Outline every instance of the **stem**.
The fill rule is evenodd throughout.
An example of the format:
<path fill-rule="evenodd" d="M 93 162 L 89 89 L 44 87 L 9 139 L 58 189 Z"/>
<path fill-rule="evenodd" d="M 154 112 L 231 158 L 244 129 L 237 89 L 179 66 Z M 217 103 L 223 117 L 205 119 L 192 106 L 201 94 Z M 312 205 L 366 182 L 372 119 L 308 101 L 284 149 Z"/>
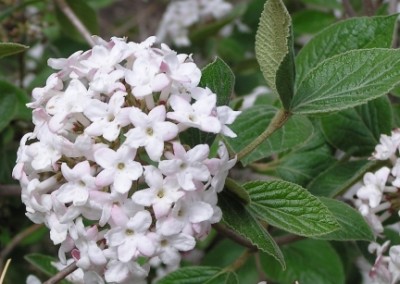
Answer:
<path fill-rule="evenodd" d="M 223 270 L 228 271 L 233 271 L 233 272 L 237 270 L 246 263 L 246 260 L 251 256 L 254 251 L 250 250 L 246 250 L 243 254 L 239 256 L 237 260 L 235 261 L 230 265 Z"/>
<path fill-rule="evenodd" d="M 367 16 L 373 16 L 375 12 L 375 8 L 374 5 L 371 0 L 363 0 L 363 6 L 364 14 Z"/>
<path fill-rule="evenodd" d="M 245 238 L 237 234 L 232 230 L 231 230 L 225 226 L 219 223 L 217 223 L 212 225 L 213 227 L 217 232 L 243 246 L 248 248 L 253 251 L 257 251 L 259 249 L 258 248 Z"/>
<path fill-rule="evenodd" d="M 69 6 L 65 0 L 54 0 L 66 17 L 68 18 L 78 31 L 83 37 L 89 45 L 93 47 L 95 44 L 91 36 L 91 34 L 85 26 L 70 7 Z"/>
<path fill-rule="evenodd" d="M 236 196 L 240 198 L 240 200 L 244 202 L 244 204 L 249 204 L 250 202 L 250 198 L 247 192 L 235 181 L 231 178 L 227 177 L 225 181 L 225 184 L 226 188 Z"/>
<path fill-rule="evenodd" d="M 34 224 L 23 231 L 16 235 L 0 253 L 0 269 L 2 269 L 4 261 L 4 260 L 19 243 L 28 236 L 43 226 L 42 224 Z"/>
<path fill-rule="evenodd" d="M 342 4 L 344 9 L 345 15 L 349 16 L 347 17 L 352 17 L 356 16 L 356 14 L 349 0 L 343 0 Z"/>
<path fill-rule="evenodd" d="M 397 11 L 398 0 L 390 0 L 389 5 L 389 14 L 395 14 Z"/>
<path fill-rule="evenodd" d="M 280 109 L 275 115 L 272 119 L 270 123 L 264 132 L 262 133 L 253 141 L 242 150 L 238 153 L 237 159 L 240 160 L 244 157 L 251 153 L 253 151 L 268 138 L 277 130 L 283 126 L 286 121 L 290 118 L 291 114 L 290 112 L 286 110 Z"/>
<path fill-rule="evenodd" d="M 42 284 L 54 284 L 59 282 L 65 278 L 67 276 L 73 272 L 78 268 L 75 261 L 73 263 L 69 265 L 65 268 L 49 279 L 45 282 Z"/>

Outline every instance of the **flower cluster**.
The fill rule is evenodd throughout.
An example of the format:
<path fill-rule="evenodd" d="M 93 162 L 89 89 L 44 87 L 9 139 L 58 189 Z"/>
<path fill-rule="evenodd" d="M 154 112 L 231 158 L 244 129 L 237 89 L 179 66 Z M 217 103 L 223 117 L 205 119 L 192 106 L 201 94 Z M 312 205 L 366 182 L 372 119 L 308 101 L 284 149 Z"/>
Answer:
<path fill-rule="evenodd" d="M 221 211 L 217 205 L 217 193 L 222 190 L 226 176 L 237 160 L 230 159 L 224 143 L 219 142 L 216 154 L 210 154 L 210 148 L 206 143 L 190 147 L 181 143 L 179 134 L 192 127 L 205 132 L 235 137 L 229 126 L 239 114 L 227 106 L 216 106 L 216 95 L 210 89 L 198 87 L 201 72 L 189 55 L 177 53 L 162 43 L 161 48 L 153 47 L 155 36 L 140 43 L 127 42 L 120 38 L 113 38 L 108 42 L 95 37 L 96 45 L 90 50 L 77 52 L 65 59 L 49 59 L 48 64 L 57 71 L 48 78 L 46 86 L 33 91 L 33 102 L 28 104 L 33 110 L 34 131 L 25 135 L 22 139 L 13 176 L 20 181 L 22 188 L 22 200 L 26 205 L 27 215 L 34 223 L 44 223 L 50 230 L 50 236 L 54 244 L 60 244 L 59 257 L 64 265 L 73 258 L 81 270 L 84 283 L 101 278 L 108 282 L 125 283 L 142 283 L 147 277 L 151 263 L 162 263 L 168 267 L 178 267 L 181 257 L 180 253 L 194 249 L 196 239 L 206 236 L 212 224 L 221 221 Z"/>
<path fill-rule="evenodd" d="M 377 160 L 388 161 L 387 166 L 383 166 L 375 172 L 367 172 L 363 178 L 363 185 L 357 190 L 355 204 L 359 211 L 370 225 L 377 237 L 384 238 L 384 228 L 382 223 L 395 213 L 398 214 L 400 207 L 398 190 L 400 187 L 400 159 L 399 155 L 400 147 L 400 129 L 394 129 L 390 136 L 386 135 L 381 135 L 380 142 L 376 147 L 371 159 Z M 390 242 L 387 241 L 381 245 L 377 243 L 371 243 L 369 247 L 369 251 L 377 256 L 375 263 L 370 272 L 371 278 L 377 283 L 397 283 L 400 279 L 400 245 L 395 245 L 390 247 L 388 257 L 383 254 L 388 250 Z"/>
<path fill-rule="evenodd" d="M 215 19 L 219 19 L 227 15 L 232 9 L 232 4 L 228 3 L 223 0 L 181 0 L 177 1 L 173 1 L 169 4 L 158 29 L 157 36 L 161 41 L 170 40 L 177 46 L 187 46 L 191 44 L 188 36 L 189 32 L 189 28 L 197 23 Z"/>

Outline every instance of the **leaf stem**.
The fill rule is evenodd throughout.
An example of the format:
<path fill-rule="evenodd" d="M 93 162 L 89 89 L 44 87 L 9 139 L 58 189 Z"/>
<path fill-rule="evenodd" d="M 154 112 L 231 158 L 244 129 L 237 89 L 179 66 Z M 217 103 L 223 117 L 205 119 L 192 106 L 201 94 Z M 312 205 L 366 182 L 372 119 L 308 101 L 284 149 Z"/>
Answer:
<path fill-rule="evenodd" d="M 93 47 L 95 44 L 91 36 L 91 34 L 85 26 L 70 7 L 66 1 L 67 0 L 54 0 L 64 14 L 71 22 L 83 37 L 89 45 Z"/>
<path fill-rule="evenodd" d="M 42 284 L 54 284 L 59 282 L 65 278 L 67 276 L 73 272 L 78 268 L 76 264 L 76 262 L 73 262 L 55 275 L 49 279 L 45 282 Z"/>
<path fill-rule="evenodd" d="M 262 143 L 268 138 L 277 130 L 282 127 L 289 118 L 290 118 L 291 114 L 288 110 L 280 109 L 275 115 L 272 119 L 270 123 L 263 133 L 262 133 L 253 141 L 242 150 L 238 153 L 237 157 L 238 161 L 242 159 L 253 151 Z"/>
<path fill-rule="evenodd" d="M 250 202 L 250 198 L 248 194 L 236 181 L 231 178 L 227 177 L 225 181 L 225 187 L 236 196 L 240 198 L 240 200 L 244 202 L 244 204 L 249 204 Z"/>
<path fill-rule="evenodd" d="M 230 265 L 225 268 L 224 271 L 233 271 L 233 272 L 237 270 L 245 264 L 247 259 L 255 252 L 253 251 L 248 249 L 244 251 L 242 255 L 241 255 Z"/>

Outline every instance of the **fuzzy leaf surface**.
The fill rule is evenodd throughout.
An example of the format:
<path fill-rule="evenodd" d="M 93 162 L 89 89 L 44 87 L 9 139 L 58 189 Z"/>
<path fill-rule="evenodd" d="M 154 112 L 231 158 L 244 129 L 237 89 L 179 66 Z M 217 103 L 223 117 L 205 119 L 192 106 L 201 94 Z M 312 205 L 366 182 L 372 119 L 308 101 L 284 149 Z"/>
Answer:
<path fill-rule="evenodd" d="M 281 0 L 268 0 L 264 6 L 256 36 L 255 48 L 257 61 L 258 61 L 262 72 L 270 88 L 279 95 L 285 110 L 289 107 L 293 94 L 294 78 L 295 80 L 294 69 L 293 35 L 290 16 L 286 8 Z"/>
<path fill-rule="evenodd" d="M 251 200 L 250 207 L 250 211 L 261 219 L 276 227 L 298 235 L 310 237 L 330 233 L 340 228 L 335 218 L 325 205 L 319 199 L 308 192 L 307 190 L 296 184 L 279 180 L 272 181 L 254 181 L 244 184 L 243 187 L 248 191 Z"/>
<path fill-rule="evenodd" d="M 293 113 L 304 114 L 311 114 L 336 111 L 341 110 L 360 105 L 377 98 L 387 93 L 398 84 L 400 77 L 400 50 L 388 49 L 364 49 L 362 50 L 354 50 L 326 59 L 309 72 L 300 85 L 292 101 L 291 109 Z"/>
<path fill-rule="evenodd" d="M 394 31 L 397 15 L 389 16 L 363 17 L 353 18 L 339 22 L 328 27 L 310 40 L 300 51 L 296 58 L 296 86 L 298 86 L 308 73 L 322 61 L 335 55 L 346 52 L 350 50 L 370 48 L 390 48 L 392 43 Z"/>

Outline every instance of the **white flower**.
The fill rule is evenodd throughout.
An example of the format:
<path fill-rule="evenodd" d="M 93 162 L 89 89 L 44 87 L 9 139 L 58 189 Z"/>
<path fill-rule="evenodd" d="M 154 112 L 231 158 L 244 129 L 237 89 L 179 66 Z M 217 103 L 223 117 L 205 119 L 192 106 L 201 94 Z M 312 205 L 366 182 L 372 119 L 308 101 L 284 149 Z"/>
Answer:
<path fill-rule="evenodd" d="M 63 175 L 67 182 L 59 188 L 56 195 L 58 200 L 63 203 L 68 203 L 72 202 L 73 204 L 78 206 L 86 203 L 89 196 L 89 190 L 96 190 L 95 179 L 92 175 L 91 167 L 88 161 L 83 161 L 83 162 L 76 164 L 73 169 L 70 169 L 64 162 L 61 166 L 61 170 Z"/>
<path fill-rule="evenodd" d="M 219 143 L 218 154 L 221 159 L 214 158 L 204 161 L 213 176 L 211 183 L 212 187 L 218 192 L 222 191 L 226 178 L 230 169 L 235 165 L 237 160 L 236 158 L 229 160 L 229 154 L 225 145 L 221 140 Z"/>
<path fill-rule="evenodd" d="M 192 149 L 186 152 L 183 146 L 179 143 L 173 143 L 174 155 L 171 153 L 165 153 L 168 160 L 164 160 L 159 163 L 159 168 L 164 175 L 169 176 L 176 176 L 179 184 L 184 190 L 195 190 L 196 188 L 194 181 L 206 181 L 209 179 L 210 175 L 209 171 L 207 167 L 204 163 L 204 161 L 208 156 L 209 152 L 209 148 L 207 144 L 201 145 L 197 145 Z"/>
<path fill-rule="evenodd" d="M 155 217 L 158 218 L 162 217 L 168 214 L 170 210 L 172 205 L 180 199 L 184 194 L 184 192 L 179 190 L 180 188 L 178 183 L 176 179 L 171 177 L 164 178 L 159 170 L 153 166 L 146 166 L 144 174 L 146 182 L 149 186 L 149 188 L 137 191 L 133 194 L 132 199 L 138 204 L 145 206 L 152 206 L 154 211 Z"/>
<path fill-rule="evenodd" d="M 233 138 L 237 137 L 237 135 L 228 127 L 226 125 L 232 124 L 235 120 L 241 113 L 240 111 L 233 111 L 230 107 L 226 106 L 219 106 L 221 107 L 217 107 L 217 112 L 220 123 L 221 121 L 222 126 L 221 130 L 221 134 Z"/>
<path fill-rule="evenodd" d="M 86 88 L 80 80 L 73 79 L 69 84 L 65 92 L 61 92 L 60 94 L 54 96 L 47 102 L 46 107 L 47 112 L 51 115 L 53 115 L 49 122 L 49 127 L 52 131 L 57 132 L 63 127 L 65 119 L 72 114 L 82 112 L 86 106 L 89 104 L 91 96 Z"/>
<path fill-rule="evenodd" d="M 170 236 L 175 234 L 179 234 L 183 230 L 185 226 L 194 224 L 202 222 L 208 220 L 212 217 L 214 211 L 212 207 L 207 203 L 200 201 L 188 199 L 180 199 L 174 206 L 170 213 L 168 217 L 158 220 L 157 225 L 161 233 L 166 236 Z"/>
<path fill-rule="evenodd" d="M 127 70 L 125 73 L 125 78 L 126 82 L 132 86 L 132 90 L 133 94 L 136 98 L 142 98 L 155 92 L 159 92 L 160 91 L 169 84 L 169 80 L 165 74 L 160 72 L 161 59 L 150 55 L 148 58 L 139 58 L 134 62 L 132 70 Z"/>
<path fill-rule="evenodd" d="M 394 155 L 398 149 L 400 144 L 400 129 L 396 129 L 392 131 L 391 136 L 388 136 L 384 134 L 381 135 L 380 140 L 380 144 L 379 144 L 375 147 L 375 151 L 372 156 L 376 159 L 380 160 L 384 160 L 388 159 Z"/>
<path fill-rule="evenodd" d="M 70 229 L 70 234 L 74 240 L 76 247 L 79 251 L 79 258 L 76 259 L 78 267 L 87 270 L 93 266 L 106 266 L 107 260 L 102 249 L 98 246 L 97 242 L 102 239 L 103 235 L 104 234 L 100 234 L 96 226 L 85 228 L 81 218 L 78 218 L 74 225 Z"/>
<path fill-rule="evenodd" d="M 152 222 L 151 214 L 147 211 L 143 210 L 138 212 L 125 223 L 124 225 L 113 228 L 106 233 L 105 237 L 109 246 L 117 248 L 119 260 L 125 263 L 133 259 L 136 259 L 139 255 L 150 256 L 154 254 L 156 248 L 152 240 L 147 236 L 148 230 Z"/>
<path fill-rule="evenodd" d="M 135 127 L 126 133 L 127 138 L 125 143 L 134 148 L 139 148 L 140 146 L 144 146 L 149 157 L 154 161 L 159 161 L 164 149 L 164 141 L 168 141 L 176 137 L 178 133 L 178 127 L 171 122 L 165 121 L 166 111 L 164 106 L 160 105 L 151 110 L 148 115 L 145 114 L 140 110 L 136 108 L 131 108 L 129 115 L 130 120 Z"/>
<path fill-rule="evenodd" d="M 196 242 L 194 238 L 190 235 L 185 234 L 181 233 L 176 235 L 166 236 L 161 236 L 158 240 L 158 253 L 160 258 L 164 264 L 169 265 L 176 265 L 180 262 L 181 258 L 179 251 L 187 251 L 192 250 L 195 246 Z"/>
<path fill-rule="evenodd" d="M 189 127 L 194 127 L 207 132 L 215 133 L 219 133 L 221 130 L 221 123 L 216 115 L 216 95 L 214 94 L 201 96 L 194 104 L 191 104 L 180 96 L 174 95 L 170 98 L 170 102 L 171 108 L 175 111 L 167 113 L 167 117 L 176 121 L 180 123 L 184 130 Z"/>
<path fill-rule="evenodd" d="M 115 141 L 119 135 L 121 127 L 123 127 L 129 124 L 129 120 L 127 118 L 127 114 L 128 108 L 122 108 L 124 103 L 124 99 L 126 94 L 125 92 L 116 92 L 112 97 L 108 103 L 105 103 L 95 99 L 91 100 L 90 104 L 85 108 L 83 112 L 92 122 L 85 130 L 85 134 L 86 133 L 92 136 L 102 136 L 109 141 Z"/>
<path fill-rule="evenodd" d="M 369 172 L 364 175 L 364 186 L 358 190 L 357 195 L 358 198 L 369 201 L 369 205 L 373 208 L 378 206 L 381 201 L 385 187 L 390 172 L 390 168 L 384 167 L 380 169 L 374 174 Z"/>
<path fill-rule="evenodd" d="M 122 194 L 128 192 L 132 185 L 132 181 L 137 180 L 142 174 L 143 170 L 141 164 L 135 161 L 134 160 L 136 154 L 136 150 L 126 147 L 122 147 L 116 151 L 116 152 L 108 148 L 101 148 L 94 153 L 95 161 L 104 169 L 96 176 L 96 184 L 99 186 L 105 186 L 112 185 L 112 190 Z"/>
<path fill-rule="evenodd" d="M 390 260 L 389 263 L 389 270 L 391 273 L 392 278 L 391 279 L 391 283 L 397 283 L 400 279 L 400 246 L 398 245 L 394 246 L 392 246 L 389 251 Z"/>

